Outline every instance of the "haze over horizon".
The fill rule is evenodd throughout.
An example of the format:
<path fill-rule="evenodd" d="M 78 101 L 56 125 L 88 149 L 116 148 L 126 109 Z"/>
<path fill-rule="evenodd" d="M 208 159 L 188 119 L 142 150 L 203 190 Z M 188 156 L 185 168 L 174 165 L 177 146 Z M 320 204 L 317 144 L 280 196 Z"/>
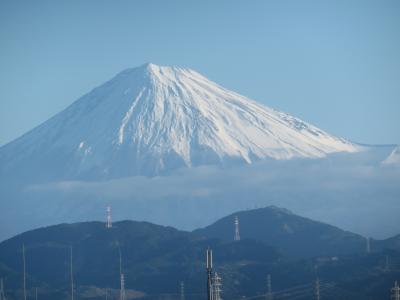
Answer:
<path fill-rule="evenodd" d="M 323 3 L 309 0 L 298 3 L 285 1 L 255 2 L 251 6 L 223 1 L 198 4 L 175 1 L 169 3 L 124 1 L 116 5 L 92 1 L 55 3 L 41 1 L 37 2 L 3 1 L 0 5 L 0 37 L 3 42 L 0 57 L 0 145 L 4 145 L 45 121 L 91 90 L 124 69 L 151 62 L 161 65 L 174 65 L 192 68 L 221 85 L 271 107 L 287 112 L 333 134 L 356 142 L 375 144 L 400 144 L 399 98 L 400 94 L 400 4 L 396 1 L 384 1 L 385 5 L 372 1 Z"/>

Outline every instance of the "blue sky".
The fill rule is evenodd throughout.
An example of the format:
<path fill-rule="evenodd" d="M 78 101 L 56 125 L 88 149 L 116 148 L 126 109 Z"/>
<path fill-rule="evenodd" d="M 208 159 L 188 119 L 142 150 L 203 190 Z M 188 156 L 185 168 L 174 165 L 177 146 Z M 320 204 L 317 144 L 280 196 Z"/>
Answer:
<path fill-rule="evenodd" d="M 0 1 L 0 145 L 10 141 L 47 119 L 67 106 L 83 94 L 107 80 L 121 70 L 148 62 L 164 65 L 175 65 L 193 68 L 218 83 L 267 105 L 295 115 L 329 132 L 358 142 L 369 143 L 400 143 L 400 1 L 392 0 L 370 1 L 366 0 L 326 1 L 92 1 L 4 1 Z"/>

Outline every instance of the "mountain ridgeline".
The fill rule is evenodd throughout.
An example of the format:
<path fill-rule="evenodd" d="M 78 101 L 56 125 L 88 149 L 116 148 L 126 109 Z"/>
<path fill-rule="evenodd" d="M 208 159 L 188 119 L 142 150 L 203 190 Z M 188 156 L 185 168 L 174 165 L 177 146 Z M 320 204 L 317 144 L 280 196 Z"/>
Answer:
<path fill-rule="evenodd" d="M 288 159 L 296 157 L 322 157 L 334 152 L 357 152 L 359 147 L 345 140 L 329 134 L 299 119 L 267 107 L 218 85 L 193 70 L 175 67 L 163 67 L 152 64 L 147 64 L 136 68 L 125 70 L 106 83 L 96 88 L 44 123 L 12 142 L 0 148 L 0 174 L 2 178 L 28 182 L 38 182 L 64 180 L 107 179 L 138 175 L 153 175 L 164 174 L 174 169 L 205 165 L 223 166 L 241 163 L 249 163 L 265 159 Z"/>
<path fill-rule="evenodd" d="M 205 295 L 205 279 L 204 252 L 209 246 L 213 249 L 215 270 L 223 277 L 223 296 L 229 300 L 263 294 L 266 290 L 265 278 L 271 273 L 276 291 L 290 289 L 294 286 L 311 284 L 315 279 L 317 267 L 320 278 L 335 284 L 335 290 L 352 299 L 382 299 L 395 277 L 400 275 L 398 264 L 400 260 L 400 241 L 398 237 L 382 241 L 373 240 L 370 254 L 365 254 L 365 238 L 329 225 L 307 219 L 277 207 L 269 207 L 260 209 L 239 212 L 224 218 L 205 228 L 188 232 L 144 222 L 124 221 L 114 223 L 111 229 L 101 222 L 90 222 L 58 225 L 32 230 L 0 243 L 0 278 L 4 279 L 8 299 L 17 299 L 21 296 L 22 246 L 25 245 L 28 294 L 32 298 L 37 287 L 41 299 L 69 299 L 69 280 L 70 252 L 72 248 L 74 277 L 78 299 L 104 299 L 106 291 L 111 298 L 118 298 L 120 271 L 124 273 L 128 299 L 156 299 L 177 298 L 180 280 L 185 283 L 186 299 L 203 299 Z M 240 220 L 241 241 L 233 241 L 235 215 Z M 307 293 L 298 299 L 310 299 Z M 338 299 L 326 294 L 326 299 Z M 121 271 L 119 263 L 120 253 L 122 258 Z M 368 285 L 376 280 L 379 275 L 380 281 Z M 390 255 L 390 265 L 385 263 Z"/>
<path fill-rule="evenodd" d="M 339 229 L 339 228 L 326 224 L 317 222 L 294 214 L 287 210 L 272 206 L 265 208 L 240 212 L 226 217 L 205 228 L 196 230 L 195 233 L 212 238 L 218 238 L 224 241 L 229 241 L 233 239 L 232 231 L 232 227 L 235 217 L 238 217 L 240 221 L 240 232 L 243 238 L 258 240 L 274 246 L 287 256 L 296 257 L 330 256 L 365 252 L 366 246 L 366 239 L 359 235 Z"/>

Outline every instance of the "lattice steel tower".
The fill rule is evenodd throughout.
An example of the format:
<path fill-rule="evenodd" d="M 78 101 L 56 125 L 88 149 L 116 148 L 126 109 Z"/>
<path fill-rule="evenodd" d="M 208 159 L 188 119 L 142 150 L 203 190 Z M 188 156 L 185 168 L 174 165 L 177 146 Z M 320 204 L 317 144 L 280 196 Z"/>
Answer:
<path fill-rule="evenodd" d="M 222 288 L 221 288 L 222 286 L 221 277 L 215 272 L 213 280 L 213 292 L 214 300 L 222 300 L 221 296 Z"/>
<path fill-rule="evenodd" d="M 0 300 L 6 300 L 4 288 L 3 279 L 2 277 L 0 280 Z"/>
<path fill-rule="evenodd" d="M 366 239 L 366 251 L 367 253 L 371 253 L 371 248 L 370 239 L 368 236 Z"/>
<path fill-rule="evenodd" d="M 240 237 L 239 224 L 239 220 L 237 216 L 235 218 L 234 225 L 235 223 L 235 228 L 234 241 L 240 241 Z"/>
<path fill-rule="evenodd" d="M 392 299 L 396 300 L 400 300 L 400 288 L 397 281 L 396 280 L 395 285 L 391 290 L 392 294 Z"/>
<path fill-rule="evenodd" d="M 126 299 L 125 286 L 125 279 L 122 268 L 122 257 L 120 247 L 119 250 L 119 258 L 120 276 L 120 300 L 124 300 Z"/>
<path fill-rule="evenodd" d="M 185 300 L 185 292 L 184 283 L 182 280 L 180 283 L 180 300 Z"/>
<path fill-rule="evenodd" d="M 73 269 L 73 249 L 71 245 L 70 248 L 70 276 L 71 292 L 71 300 L 74 300 L 74 286 Z"/>
<path fill-rule="evenodd" d="M 25 246 L 23 243 L 22 247 L 23 269 L 23 299 L 26 300 L 27 300 L 26 282 L 26 263 L 25 250 Z"/>
<path fill-rule="evenodd" d="M 267 276 L 267 294 L 266 299 L 268 300 L 272 300 L 272 289 L 271 276 L 269 273 Z"/>
<path fill-rule="evenodd" d="M 107 217 L 106 228 L 112 228 L 112 224 L 111 211 L 111 206 L 107 206 Z"/>
<path fill-rule="evenodd" d="M 320 300 L 321 298 L 320 282 L 319 278 L 317 277 L 316 281 L 315 282 L 315 298 L 316 300 Z"/>

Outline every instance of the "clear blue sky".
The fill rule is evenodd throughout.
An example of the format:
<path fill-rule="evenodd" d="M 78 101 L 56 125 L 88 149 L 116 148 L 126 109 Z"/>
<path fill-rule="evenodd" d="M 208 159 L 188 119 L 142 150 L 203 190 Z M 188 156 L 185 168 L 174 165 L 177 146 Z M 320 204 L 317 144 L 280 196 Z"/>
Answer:
<path fill-rule="evenodd" d="M 329 132 L 358 142 L 371 143 L 400 143 L 400 0 L 288 1 L 186 1 L 70 1 L 1 1 L 0 3 L 0 145 L 12 140 L 60 111 L 79 97 L 123 69 L 149 62 L 164 65 L 175 65 L 193 68 L 218 83 L 265 104 L 295 115 Z"/>

